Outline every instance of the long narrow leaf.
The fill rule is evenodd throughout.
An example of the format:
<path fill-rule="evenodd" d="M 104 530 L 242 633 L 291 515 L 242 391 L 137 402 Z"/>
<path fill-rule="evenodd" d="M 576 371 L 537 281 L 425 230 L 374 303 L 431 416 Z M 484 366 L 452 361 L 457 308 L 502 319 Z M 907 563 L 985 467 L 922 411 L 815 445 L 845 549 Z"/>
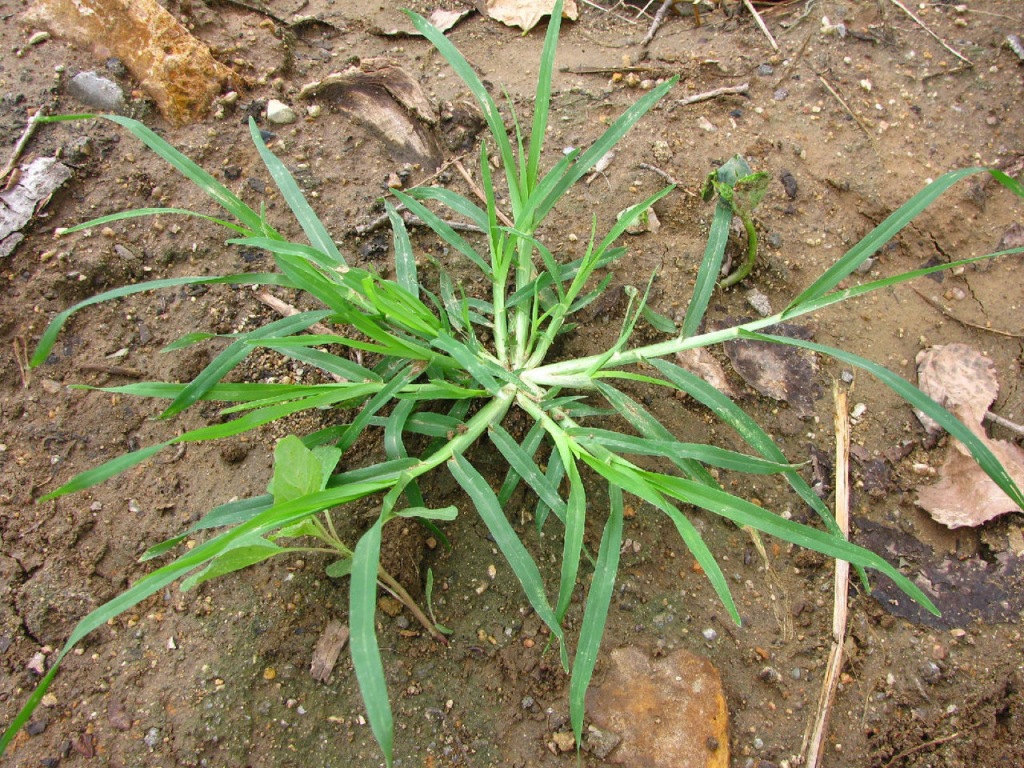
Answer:
<path fill-rule="evenodd" d="M 539 427 L 538 434 L 529 433 L 522 447 L 499 425 L 492 425 L 489 429 L 489 438 L 502 454 L 513 471 L 528 484 L 541 501 L 555 511 L 560 520 L 564 520 L 566 506 L 557 488 L 550 483 L 532 459 L 532 452 L 528 452 L 527 445 L 531 446 L 535 452 L 543 434 L 543 429 Z M 502 487 L 502 497 L 506 496 Z M 507 497 L 502 506 L 508 501 Z"/>
<path fill-rule="evenodd" d="M 563 666 L 568 671 L 568 659 L 563 630 L 548 601 L 540 571 L 518 536 L 506 518 L 494 492 L 480 473 L 462 455 L 457 455 L 448 461 L 449 471 L 471 498 L 479 514 L 519 581 L 533 609 L 558 640 Z"/>
<path fill-rule="evenodd" d="M 968 428 L 947 410 L 926 395 L 919 389 L 886 368 L 866 359 L 843 350 L 803 340 L 771 335 L 743 333 L 742 337 L 800 347 L 827 355 L 868 372 L 888 386 L 910 405 L 926 414 L 966 446 L 979 465 L 1016 505 L 1024 508 L 1024 496 L 1007 470 L 984 443 Z"/>
<path fill-rule="evenodd" d="M 334 261 L 336 266 L 345 266 L 346 262 L 328 232 L 307 201 L 295 180 L 282 161 L 267 148 L 255 120 L 250 117 L 249 122 L 250 134 L 260 156 L 289 207 L 308 238 L 312 246 Z"/>
<path fill-rule="evenodd" d="M 624 512 L 622 489 L 610 483 L 609 488 L 610 510 L 599 548 L 597 562 L 587 596 L 577 649 L 572 668 L 569 697 L 570 719 L 577 745 L 581 743 L 582 729 L 585 712 L 585 695 L 590 682 L 604 632 L 607 616 L 617 577 L 622 536 Z"/>
<path fill-rule="evenodd" d="M 361 694 L 373 733 L 384 755 L 387 766 L 392 764 L 394 727 L 382 662 L 376 635 L 376 593 L 383 520 L 382 516 L 360 539 L 353 554 L 350 583 L 350 608 L 349 613 L 351 654 Z"/>
<path fill-rule="evenodd" d="M 719 276 L 733 216 L 732 206 L 720 197 L 717 201 L 714 215 L 690 303 L 685 314 L 681 330 L 681 336 L 686 339 L 696 334 L 702 322 Z"/>

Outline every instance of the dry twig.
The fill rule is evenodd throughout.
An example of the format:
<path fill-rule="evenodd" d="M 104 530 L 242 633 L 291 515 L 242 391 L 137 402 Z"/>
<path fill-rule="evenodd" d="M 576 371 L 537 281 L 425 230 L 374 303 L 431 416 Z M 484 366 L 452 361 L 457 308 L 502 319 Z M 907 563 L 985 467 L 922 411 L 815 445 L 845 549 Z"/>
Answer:
<path fill-rule="evenodd" d="M 462 176 L 472 191 L 482 203 L 487 204 L 487 197 L 483 191 L 472 178 L 468 171 L 462 163 L 460 159 L 456 159 L 453 163 L 455 167 Z M 510 218 L 500 210 L 496 208 L 496 215 L 499 220 L 507 226 L 514 228 L 514 224 Z"/>
<path fill-rule="evenodd" d="M 817 713 L 810 735 L 805 737 L 802 752 L 807 768 L 818 768 L 822 757 L 832 708 L 842 666 L 848 609 L 847 601 L 848 591 L 849 563 L 841 560 L 835 560 L 833 631 L 832 645 L 818 703 Z M 835 404 L 836 462 L 835 518 L 844 538 L 848 538 L 849 516 L 849 473 L 850 431 L 847 404 L 847 393 L 836 383 L 833 388 Z"/>
<path fill-rule="evenodd" d="M 948 51 L 962 61 L 969 67 L 973 67 L 973 63 L 966 57 L 953 48 L 929 28 L 925 24 L 924 22 L 911 11 L 899 0 L 890 0 L 891 3 L 900 9 Z"/>
<path fill-rule="evenodd" d="M 726 86 L 700 93 L 681 99 L 672 101 L 673 106 L 685 106 L 709 100 L 727 95 L 746 95 L 749 91 L 749 83 L 745 83 L 735 86 Z"/>
<path fill-rule="evenodd" d="M 818 79 L 854 120 L 869 139 L 873 142 L 874 137 L 868 127 L 852 109 L 833 86 L 822 76 L 818 74 Z"/>
<path fill-rule="evenodd" d="M 778 52 L 780 49 L 778 44 L 768 29 L 761 16 L 750 0 L 743 0 L 744 5 L 752 16 L 760 29 L 767 39 L 774 51 Z"/>
<path fill-rule="evenodd" d="M 3 169 L 0 173 L 0 186 L 8 176 L 14 169 L 19 160 L 21 155 L 35 131 L 41 118 L 45 116 L 46 112 L 45 106 L 40 106 L 28 121 L 22 134 L 12 151 L 11 155 Z"/>
<path fill-rule="evenodd" d="M 663 23 L 668 11 L 674 4 L 677 0 L 665 0 L 656 13 L 649 29 L 647 33 L 641 42 L 641 48 L 646 49 L 649 44 L 653 39 L 657 31 Z"/>

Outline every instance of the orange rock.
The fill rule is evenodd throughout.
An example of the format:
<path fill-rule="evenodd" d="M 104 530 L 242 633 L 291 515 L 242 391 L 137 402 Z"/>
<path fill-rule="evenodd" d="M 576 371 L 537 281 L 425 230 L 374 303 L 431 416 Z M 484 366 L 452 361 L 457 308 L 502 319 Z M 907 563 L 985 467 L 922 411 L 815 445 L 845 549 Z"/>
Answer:
<path fill-rule="evenodd" d="M 37 0 L 26 14 L 26 21 L 46 27 L 51 33 L 91 50 L 103 59 L 114 55 L 121 60 L 168 120 L 176 124 L 185 124 L 203 118 L 227 81 L 237 77 L 232 70 L 214 59 L 208 47 L 189 33 L 171 14 L 154 0 Z"/>
<path fill-rule="evenodd" d="M 587 695 L 586 704 L 591 721 L 600 728 L 617 734 L 623 740 L 608 759 L 629 768 L 729 768 L 728 718 L 726 704 L 718 672 L 707 659 L 679 650 L 662 659 L 652 659 L 634 646 L 611 651 L 611 668 L 601 683 L 593 686 Z"/>

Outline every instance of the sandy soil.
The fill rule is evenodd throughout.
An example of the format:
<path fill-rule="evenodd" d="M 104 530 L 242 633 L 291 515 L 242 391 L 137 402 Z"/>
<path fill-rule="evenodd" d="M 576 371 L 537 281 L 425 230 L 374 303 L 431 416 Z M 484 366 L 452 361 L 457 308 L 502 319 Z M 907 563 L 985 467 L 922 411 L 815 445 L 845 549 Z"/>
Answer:
<path fill-rule="evenodd" d="M 755 273 L 737 289 L 715 294 L 711 320 L 754 314 L 744 293 L 755 286 L 777 309 L 929 179 L 970 164 L 1013 168 L 1024 153 L 1021 101 L 1024 67 L 1004 40 L 1024 31 L 1024 8 L 1018 0 L 912 5 L 930 31 L 973 64 L 968 66 L 889 0 L 822 0 L 759 5 L 782 50 L 774 52 L 749 15 L 669 16 L 640 62 L 640 43 L 651 21 L 635 8 L 583 5 L 579 22 L 565 25 L 558 61 L 547 163 L 565 147 L 585 145 L 641 94 L 629 81 L 681 75 L 676 91 L 629 136 L 604 174 L 572 190 L 542 233 L 554 250 L 580 253 L 594 215 L 601 227 L 664 184 L 652 165 L 681 183 L 657 208 L 661 230 L 632 238 L 615 284 L 642 284 L 657 269 L 655 309 L 671 317 L 685 308 L 713 210 L 696 195 L 707 172 L 737 152 L 774 179 L 757 217 L 764 244 Z M 53 229 L 126 208 L 163 205 L 210 210 L 197 192 L 126 134 L 106 122 L 42 126 L 25 157 L 62 154 L 75 172 L 3 263 L 0 495 L 0 720 L 9 723 L 38 679 L 30 660 L 60 647 L 77 620 L 148 570 L 137 556 L 229 498 L 264 492 L 275 438 L 321 424 L 294 421 L 224 445 L 189 445 L 84 493 L 40 505 L 35 499 L 79 472 L 123 452 L 217 420 L 216 409 L 200 406 L 171 421 L 154 421 L 158 404 L 67 387 L 71 384 L 114 385 L 137 378 L 185 381 L 210 359 L 212 345 L 168 355 L 157 351 L 186 332 L 246 330 L 274 316 L 245 288 L 210 288 L 141 296 L 90 309 L 70 323 L 46 365 L 28 372 L 23 361 L 53 314 L 102 289 L 147 278 L 267 269 L 259 254 L 224 246 L 225 232 L 196 219 L 135 220 L 56 240 Z M 325 562 L 313 557 L 265 565 L 183 594 L 174 587 L 106 625 L 66 660 L 47 700 L 4 761 L 9 765 L 296 766 L 377 765 L 379 758 L 345 656 L 326 685 L 308 674 L 313 645 L 329 620 L 346 618 L 347 587 L 324 576 Z M 976 530 L 945 531 L 913 505 L 920 467 L 940 465 L 945 447 L 927 439 L 911 410 L 875 381 L 857 375 L 852 401 L 868 406 L 854 429 L 854 538 L 897 562 L 908 574 L 927 573 L 946 613 L 937 622 L 912 611 L 881 584 L 875 597 L 853 586 L 847 654 L 825 756 L 830 767 L 1024 765 L 1024 658 L 1021 645 L 1023 518 L 1010 514 Z M 633 519 L 604 647 L 634 644 L 654 655 L 683 647 L 710 657 L 722 675 L 730 712 L 733 766 L 794 766 L 814 710 L 831 638 L 832 566 L 824 560 L 768 541 L 765 560 L 745 533 L 708 516 L 693 516 L 733 584 L 745 624 L 735 628 L 669 524 L 640 508 Z M 65 89 L 69 75 L 96 68 L 135 96 L 128 109 L 295 234 L 247 136 L 245 121 L 276 97 L 305 112 L 296 91 L 353 60 L 387 56 L 418 81 L 440 110 L 467 97 L 458 80 L 423 40 L 380 34 L 403 24 L 397 7 L 364 0 L 252 3 L 194 0 L 167 3 L 174 15 L 250 83 L 221 115 L 178 129 L 166 124 L 129 79 L 95 55 L 54 39 L 33 46 L 11 3 L 0 26 L 0 140 L 9 152 L 32 110 L 82 111 Z M 396 751 L 402 765 L 555 766 L 576 758 L 547 748 L 567 719 L 567 682 L 513 578 L 471 514 L 447 529 L 454 549 L 427 549 L 413 530 L 403 553 L 415 580 L 434 570 L 438 618 L 456 632 L 446 650 L 409 631 L 408 617 L 381 614 L 381 637 L 399 729 Z M 927 345 L 963 342 L 987 352 L 1003 384 L 994 411 L 1014 421 L 1024 417 L 1020 382 L 1023 285 L 1013 257 L 825 311 L 808 322 L 816 340 L 865 355 L 913 380 L 915 354 Z M 357 263 L 388 269 L 389 234 L 357 231 L 378 216 L 390 173 L 416 184 L 432 175 L 323 97 L 318 116 L 266 129 L 336 239 Z M 992 251 L 1022 214 L 1021 202 L 994 186 L 971 180 L 955 188 L 883 250 L 871 273 L 879 276 Z M 526 36 L 473 13 L 449 34 L 491 85 L 503 88 L 528 116 L 544 25 Z M 734 377 L 742 401 L 795 461 L 826 460 L 833 448 L 831 382 L 844 368 L 822 360 L 807 413 L 760 397 Z M 652 398 L 652 408 L 679 436 L 739 448 L 739 440 L 693 403 Z M 443 161 L 474 158 L 472 123 L 456 117 L 428 130 Z M 619 330 L 615 305 L 594 313 L 565 351 L 575 355 L 603 349 Z M 741 494 L 804 520 L 806 513 L 784 486 L 729 477 Z M 302 374 L 269 354 L 247 362 L 244 374 L 256 381 Z M 750 93 L 683 106 L 673 102 L 692 94 L 747 83 Z M 465 503 L 452 482 L 440 477 L 428 488 L 435 503 Z M 437 179 L 465 193 L 464 180 L 448 164 Z M 420 232 L 414 244 L 450 264 L 436 242 Z M 561 550 L 524 532 L 535 553 Z M 350 519 L 353 534 L 370 519 L 358 508 Z M 297 13 L 323 21 L 287 26 Z M 823 33 L 825 17 L 848 35 Z"/>

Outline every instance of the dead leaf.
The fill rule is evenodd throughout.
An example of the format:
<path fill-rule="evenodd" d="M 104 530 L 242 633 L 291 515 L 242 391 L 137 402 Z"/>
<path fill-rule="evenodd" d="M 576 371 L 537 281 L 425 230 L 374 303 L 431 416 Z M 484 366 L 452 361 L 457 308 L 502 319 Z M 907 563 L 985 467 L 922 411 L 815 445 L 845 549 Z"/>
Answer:
<path fill-rule="evenodd" d="M 698 376 L 723 394 L 732 399 L 737 396 L 722 366 L 706 347 L 699 347 L 676 353 L 676 363 L 686 370 Z"/>
<path fill-rule="evenodd" d="M 451 29 L 459 22 L 473 12 L 473 9 L 458 11 L 450 11 L 442 9 L 437 9 L 430 13 L 427 19 L 431 25 L 435 27 L 442 32 L 446 32 Z M 388 36 L 421 36 L 420 32 L 414 28 L 409 29 L 397 28 L 389 30 L 382 30 L 382 34 Z"/>
<path fill-rule="evenodd" d="M 554 0 L 487 0 L 485 11 L 488 16 L 507 25 L 520 27 L 526 32 L 532 29 L 545 16 L 550 16 L 555 4 Z M 574 0 L 566 0 L 563 6 L 563 18 L 575 21 L 578 17 L 578 9 Z"/>
<path fill-rule="evenodd" d="M 923 350 L 918 356 L 920 388 L 957 417 L 989 448 L 1019 486 L 1024 486 L 1024 452 L 1013 443 L 987 438 L 982 421 L 999 390 L 995 367 L 991 360 L 966 344 L 951 344 Z M 938 471 L 939 481 L 919 489 L 917 503 L 937 521 L 951 528 L 980 525 L 1002 514 L 1022 511 L 980 467 L 962 442 L 951 438 L 948 456 Z M 919 412 L 918 417 L 929 432 L 936 435 L 942 427 Z"/>
<path fill-rule="evenodd" d="M 967 345 L 958 344 L 938 345 L 922 351 L 917 355 L 919 388 L 926 394 L 948 410 L 963 413 L 962 419 L 969 425 L 981 424 L 987 411 L 996 398 L 999 390 L 994 363 L 987 357 Z M 929 434 L 936 435 L 942 433 L 942 428 L 934 420 L 917 410 L 916 415 Z"/>
<path fill-rule="evenodd" d="M 340 654 L 349 637 L 349 629 L 338 621 L 332 621 L 326 627 L 318 640 L 314 650 L 311 665 L 311 674 L 314 679 L 324 683 L 328 680 Z"/>
<path fill-rule="evenodd" d="M 763 395 L 789 403 L 798 417 L 802 419 L 810 418 L 814 413 L 814 402 L 820 395 L 820 389 L 816 383 L 817 363 L 814 353 L 791 346 L 775 343 L 742 339 L 728 342 L 723 346 L 734 368 L 747 384 Z M 805 327 L 791 324 L 778 324 L 765 331 L 793 338 L 811 339 L 811 331 Z"/>

